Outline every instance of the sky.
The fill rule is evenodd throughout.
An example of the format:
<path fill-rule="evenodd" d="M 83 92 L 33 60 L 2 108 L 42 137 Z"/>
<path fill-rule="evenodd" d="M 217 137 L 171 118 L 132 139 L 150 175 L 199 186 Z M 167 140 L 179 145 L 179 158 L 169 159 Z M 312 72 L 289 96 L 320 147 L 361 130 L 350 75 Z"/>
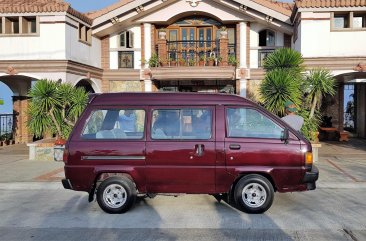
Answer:
<path fill-rule="evenodd" d="M 87 12 L 101 9 L 116 2 L 118 2 L 118 0 L 65 0 L 65 1 L 70 3 L 72 7 L 73 8 L 81 12 Z M 0 105 L 0 113 L 12 113 L 12 101 L 11 99 L 12 93 L 8 87 L 0 81 L 0 99 L 3 99 L 5 103 L 4 105 Z M 282 0 L 285 2 L 291 2 L 294 0 Z"/>

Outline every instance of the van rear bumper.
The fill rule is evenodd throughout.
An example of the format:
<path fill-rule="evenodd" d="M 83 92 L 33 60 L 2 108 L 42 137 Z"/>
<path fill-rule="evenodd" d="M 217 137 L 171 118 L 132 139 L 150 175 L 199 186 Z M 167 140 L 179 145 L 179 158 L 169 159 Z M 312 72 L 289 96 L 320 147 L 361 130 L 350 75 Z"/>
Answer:
<path fill-rule="evenodd" d="M 312 190 L 316 189 L 316 184 L 315 184 L 319 177 L 319 172 L 318 168 L 314 165 L 313 164 L 311 171 L 305 173 L 304 177 L 303 182 L 307 184 L 307 190 Z"/>
<path fill-rule="evenodd" d="M 62 184 L 65 189 L 68 189 L 73 190 L 71 183 L 69 179 L 62 179 Z"/>

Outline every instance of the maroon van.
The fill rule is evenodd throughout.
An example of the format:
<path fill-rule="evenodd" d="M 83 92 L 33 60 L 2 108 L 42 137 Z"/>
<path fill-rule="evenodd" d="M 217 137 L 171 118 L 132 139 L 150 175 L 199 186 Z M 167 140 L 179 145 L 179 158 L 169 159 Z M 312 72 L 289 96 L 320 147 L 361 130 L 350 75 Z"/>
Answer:
<path fill-rule="evenodd" d="M 239 96 L 223 94 L 169 93 L 113 93 L 91 95 L 89 103 L 72 132 L 65 148 L 64 157 L 66 179 L 62 180 L 63 188 L 89 192 L 89 201 L 93 201 L 95 193 L 99 205 L 107 213 L 122 213 L 131 208 L 138 194 L 150 197 L 163 193 L 210 194 L 219 199 L 226 198 L 232 201 L 242 210 L 249 213 L 263 213 L 272 205 L 275 191 L 288 192 L 311 190 L 316 188 L 315 183 L 318 178 L 318 169 L 313 165 L 311 144 L 302 136 L 279 118 L 253 102 Z"/>

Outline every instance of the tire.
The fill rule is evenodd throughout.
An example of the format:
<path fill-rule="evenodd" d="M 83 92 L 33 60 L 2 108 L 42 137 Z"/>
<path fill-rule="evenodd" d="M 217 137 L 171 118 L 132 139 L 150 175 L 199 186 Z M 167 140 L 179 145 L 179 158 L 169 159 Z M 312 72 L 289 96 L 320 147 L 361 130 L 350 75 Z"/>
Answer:
<path fill-rule="evenodd" d="M 97 201 L 101 209 L 108 213 L 112 214 L 116 214 L 123 213 L 127 211 L 134 205 L 136 198 L 137 194 L 136 193 L 136 189 L 134 184 L 129 178 L 123 177 L 110 177 L 102 182 L 99 186 L 97 190 Z"/>
<path fill-rule="evenodd" d="M 274 194 L 274 189 L 272 185 L 268 179 L 260 175 L 255 174 L 251 174 L 241 178 L 238 182 L 235 187 L 234 194 L 234 199 L 237 206 L 243 211 L 247 213 L 252 213 L 254 214 L 263 213 L 268 210 L 271 206 L 273 202 Z"/>

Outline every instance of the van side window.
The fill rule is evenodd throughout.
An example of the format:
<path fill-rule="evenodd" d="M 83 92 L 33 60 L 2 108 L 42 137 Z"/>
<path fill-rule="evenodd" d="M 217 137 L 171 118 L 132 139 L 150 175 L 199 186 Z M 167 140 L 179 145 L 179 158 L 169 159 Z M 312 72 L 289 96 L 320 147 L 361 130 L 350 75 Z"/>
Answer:
<path fill-rule="evenodd" d="M 206 139 L 210 139 L 212 135 L 212 111 L 208 109 L 197 109 L 199 108 L 192 109 L 166 109 L 154 110 L 152 115 L 152 125 L 151 138 L 160 140 L 169 139 L 199 139 L 203 140 Z"/>
<path fill-rule="evenodd" d="M 281 139 L 284 130 L 270 119 L 262 114 L 258 111 L 253 109 L 247 108 L 226 108 L 227 137 L 243 137 L 264 138 L 268 138 Z"/>
<path fill-rule="evenodd" d="M 109 109 L 107 110 L 97 110 L 93 111 L 84 128 L 82 136 L 83 139 L 142 139 L 143 137 L 145 126 L 145 111 L 136 109 Z"/>

